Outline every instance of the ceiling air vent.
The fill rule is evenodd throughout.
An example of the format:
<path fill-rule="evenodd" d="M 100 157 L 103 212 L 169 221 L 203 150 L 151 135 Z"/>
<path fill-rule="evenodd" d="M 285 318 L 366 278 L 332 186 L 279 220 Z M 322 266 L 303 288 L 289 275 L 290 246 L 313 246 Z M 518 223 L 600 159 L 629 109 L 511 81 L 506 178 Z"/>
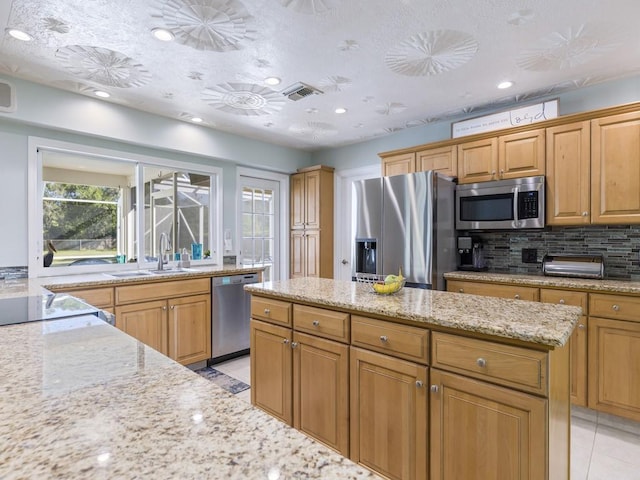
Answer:
<path fill-rule="evenodd" d="M 301 82 L 297 82 L 280 92 L 291 100 L 296 101 L 313 94 L 322 94 L 323 92 L 309 85 L 305 84 Z"/>

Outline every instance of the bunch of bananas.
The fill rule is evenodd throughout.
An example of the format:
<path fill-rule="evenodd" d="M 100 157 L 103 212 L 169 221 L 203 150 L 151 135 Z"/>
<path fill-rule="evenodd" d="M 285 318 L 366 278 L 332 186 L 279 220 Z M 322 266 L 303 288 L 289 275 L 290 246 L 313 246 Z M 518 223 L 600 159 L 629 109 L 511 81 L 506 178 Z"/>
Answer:
<path fill-rule="evenodd" d="M 404 278 L 400 269 L 398 275 L 387 275 L 384 280 L 384 283 L 375 283 L 372 285 L 375 292 L 379 294 L 392 294 L 400 290 L 404 285 Z"/>

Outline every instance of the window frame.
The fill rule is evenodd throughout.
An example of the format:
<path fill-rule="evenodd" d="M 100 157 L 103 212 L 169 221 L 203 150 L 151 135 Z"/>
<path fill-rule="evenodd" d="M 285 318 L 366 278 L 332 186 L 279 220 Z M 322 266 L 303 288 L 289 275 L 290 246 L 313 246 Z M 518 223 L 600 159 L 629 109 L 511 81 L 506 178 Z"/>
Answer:
<path fill-rule="evenodd" d="M 211 256 L 209 260 L 192 261 L 192 266 L 212 264 L 222 265 L 223 179 L 223 169 L 219 167 L 156 157 L 40 137 L 28 136 L 28 238 L 28 270 L 30 278 L 39 277 L 60 276 L 153 268 L 153 262 L 144 262 L 145 241 L 144 236 L 144 208 L 137 208 L 135 223 L 138 234 L 137 255 L 138 261 L 124 264 L 87 265 L 75 266 L 71 269 L 43 267 L 42 259 L 44 250 L 43 239 L 42 150 L 66 153 L 122 162 L 133 163 L 136 171 L 136 205 L 144 207 L 144 179 L 142 172 L 144 166 L 154 166 L 212 176 L 209 205 L 210 213 L 209 233 Z"/>

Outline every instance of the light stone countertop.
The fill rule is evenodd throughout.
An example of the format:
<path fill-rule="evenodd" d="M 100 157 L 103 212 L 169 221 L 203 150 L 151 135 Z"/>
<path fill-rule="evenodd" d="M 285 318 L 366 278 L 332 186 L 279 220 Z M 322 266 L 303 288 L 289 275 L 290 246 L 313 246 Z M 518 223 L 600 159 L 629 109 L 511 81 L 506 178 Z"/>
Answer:
<path fill-rule="evenodd" d="M 410 288 L 405 288 L 393 295 L 376 295 L 368 285 L 355 282 L 312 278 L 295 279 L 246 285 L 244 289 L 251 293 L 290 301 L 314 304 L 319 306 L 367 314 L 381 315 L 397 321 L 422 325 L 426 327 L 439 326 L 533 343 L 549 347 L 562 346 L 567 342 L 581 314 L 581 308 L 575 307 L 479 296 Z"/>
<path fill-rule="evenodd" d="M 459 271 L 444 273 L 445 279 L 452 280 L 472 281 L 516 284 L 525 286 L 558 288 L 577 289 L 606 293 L 610 293 L 631 294 L 640 295 L 640 282 L 636 281 L 616 280 L 605 280 L 560 277 L 537 275 L 518 275 L 503 273 L 473 272 Z"/>
<path fill-rule="evenodd" d="M 204 265 L 192 268 L 187 271 L 174 271 L 168 270 L 164 273 L 158 273 L 150 275 L 120 278 L 114 277 L 107 273 L 89 273 L 46 277 L 0 280 L 0 298 L 7 297 L 38 295 L 48 288 L 87 288 L 115 286 L 124 284 L 143 283 L 154 281 L 159 281 L 232 275 L 259 272 L 263 271 L 263 267 L 209 266 Z"/>
<path fill-rule="evenodd" d="M 239 479 L 367 479 L 379 477 L 247 403 L 236 398 L 214 384 L 95 317 L 76 318 L 7 326 L 0 329 L 0 437 L 0 477 L 4 480 L 31 479 Z"/>

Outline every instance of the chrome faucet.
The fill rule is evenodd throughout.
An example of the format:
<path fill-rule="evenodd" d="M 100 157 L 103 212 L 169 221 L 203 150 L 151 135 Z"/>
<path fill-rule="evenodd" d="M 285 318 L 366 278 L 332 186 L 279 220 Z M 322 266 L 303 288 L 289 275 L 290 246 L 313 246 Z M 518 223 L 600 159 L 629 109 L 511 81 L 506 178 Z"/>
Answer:
<path fill-rule="evenodd" d="M 158 265 L 157 270 L 161 271 L 163 270 L 163 266 L 169 262 L 165 258 L 165 251 L 171 247 L 169 239 L 167 233 L 161 233 L 160 236 L 159 244 L 158 261 Z M 162 247 L 164 242 L 164 248 Z"/>

